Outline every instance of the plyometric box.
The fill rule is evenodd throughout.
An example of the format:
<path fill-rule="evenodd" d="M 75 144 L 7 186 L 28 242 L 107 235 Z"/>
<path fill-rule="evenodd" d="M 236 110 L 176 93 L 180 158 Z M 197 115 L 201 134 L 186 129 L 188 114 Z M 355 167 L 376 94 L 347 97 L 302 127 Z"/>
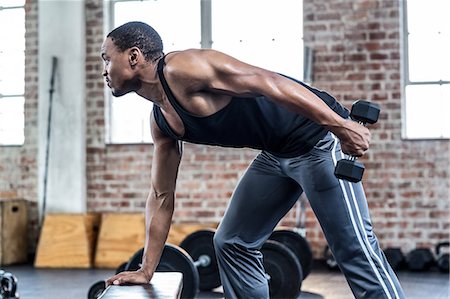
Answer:
<path fill-rule="evenodd" d="M 27 201 L 22 199 L 0 199 L 0 225 L 1 229 L 0 244 L 0 265 L 8 265 L 18 263 L 23 263 L 27 261 L 27 243 L 28 237 L 27 222 L 28 224 L 27 215 Z"/>
<path fill-rule="evenodd" d="M 35 262 L 35 267 L 42 268 L 90 268 L 93 264 L 97 232 L 99 225 L 100 215 L 96 214 L 48 214 L 45 217 L 38 245 Z"/>
<path fill-rule="evenodd" d="M 95 267 L 100 268 L 116 268 L 126 261 L 137 251 L 144 246 L 145 238 L 145 217 L 144 213 L 125 213 L 121 214 L 103 214 L 101 224 L 100 232 L 98 237 L 97 248 L 95 258 Z"/>

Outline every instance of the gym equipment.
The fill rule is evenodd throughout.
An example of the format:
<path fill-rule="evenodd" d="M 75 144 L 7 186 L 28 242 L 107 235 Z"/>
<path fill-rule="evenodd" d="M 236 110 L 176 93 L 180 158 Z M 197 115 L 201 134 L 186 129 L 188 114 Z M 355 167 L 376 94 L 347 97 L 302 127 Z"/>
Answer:
<path fill-rule="evenodd" d="M 269 279 L 269 288 L 270 298 L 298 298 L 301 292 L 301 286 L 303 278 L 302 267 L 299 261 L 293 252 L 286 246 L 279 242 L 271 240 L 267 240 L 264 244 L 261 249 L 263 256 L 263 261 L 264 267 Z"/>
<path fill-rule="evenodd" d="M 342 159 L 338 161 L 334 173 L 337 178 L 349 181 L 354 183 L 358 182 L 362 179 L 364 171 L 364 165 L 356 160 L 356 157 L 350 155 L 349 159 Z M 380 110 L 379 105 L 375 103 L 367 102 L 369 101 L 357 100 L 352 106 L 350 117 L 354 120 L 364 125 L 369 124 L 373 124 L 377 122 L 379 116 Z"/>
<path fill-rule="evenodd" d="M 110 299 L 124 298 L 143 299 L 179 299 L 182 287 L 182 273 L 169 273 L 155 272 L 150 284 L 132 285 L 124 285 L 118 286 L 112 285 L 107 287 L 99 296 L 93 298 Z"/>
<path fill-rule="evenodd" d="M 53 94 L 55 90 L 55 86 L 54 88 L 58 61 L 57 57 L 53 56 L 52 59 L 52 69 L 50 81 L 49 98 L 47 121 L 47 135 L 45 157 L 44 175 L 43 190 L 42 209 L 40 214 L 41 216 L 39 220 L 40 224 L 42 224 L 43 218 L 46 212 L 47 188 L 49 158 L 50 144 L 51 133 L 52 115 L 53 98 Z"/>
<path fill-rule="evenodd" d="M 437 245 L 435 249 L 436 259 L 436 264 L 440 271 L 446 273 L 450 272 L 449 271 L 449 262 L 450 264 L 449 258 L 449 254 L 448 249 L 450 244 L 447 240 L 447 242 L 442 242 L 438 244 Z M 442 248 L 447 248 L 447 252 L 443 252 Z"/>
<path fill-rule="evenodd" d="M 91 286 L 88 292 L 88 299 L 96 299 L 100 297 L 103 293 L 106 288 L 106 286 L 105 281 L 101 280 L 103 281 L 98 281 Z"/>
<path fill-rule="evenodd" d="M 166 244 L 163 251 L 160 261 L 155 272 L 180 272 L 184 275 L 182 281 L 183 289 L 181 292 L 181 298 L 194 298 L 199 288 L 199 277 L 196 267 L 206 263 L 206 259 L 202 259 L 195 262 L 192 259 L 182 248 L 174 245 Z M 123 270 L 126 271 L 135 271 L 140 268 L 144 249 L 142 248 L 135 253 L 126 264 Z M 97 299 L 105 292 L 105 281 L 99 281 L 92 285 L 88 293 L 88 299 Z"/>
<path fill-rule="evenodd" d="M 405 268 L 406 266 L 406 262 L 405 257 L 403 253 L 400 248 L 396 247 L 390 247 L 392 248 L 387 248 L 383 251 L 385 255 L 387 260 L 391 266 L 393 270 L 400 270 Z"/>
<path fill-rule="evenodd" d="M 3 270 L 0 270 L 0 298 L 3 299 L 9 299 L 9 298 L 13 299 L 13 298 L 17 299 L 19 298 L 19 294 L 17 292 L 17 278 L 12 274 Z"/>
<path fill-rule="evenodd" d="M 125 271 L 126 267 L 126 266 L 128 262 L 125 262 L 123 263 L 116 268 L 115 274 L 117 274 L 121 272 Z"/>
<path fill-rule="evenodd" d="M 213 239 L 215 233 L 215 229 L 203 229 L 195 232 L 189 235 L 178 245 L 185 250 L 191 256 L 193 260 L 199 261 L 203 261 L 197 269 L 199 276 L 199 290 L 213 290 L 221 285 L 220 276 L 216 258 L 214 250 Z"/>
<path fill-rule="evenodd" d="M 430 249 L 426 248 L 416 248 L 408 253 L 406 257 L 406 261 L 409 269 L 412 271 L 426 271 L 428 270 L 434 265 L 435 261 L 432 253 Z"/>
<path fill-rule="evenodd" d="M 187 252 L 183 249 L 177 246 L 169 244 L 166 244 L 163 251 L 160 261 L 156 269 L 157 272 L 181 272 L 183 275 L 183 289 L 181 293 L 181 298 L 194 298 L 199 288 L 199 276 L 197 268 L 207 264 L 208 263 L 207 259 L 203 258 L 194 262 Z M 128 262 L 125 268 L 125 271 L 135 271 L 139 269 L 142 260 L 144 248 L 142 248 L 133 255 Z"/>
<path fill-rule="evenodd" d="M 307 277 L 311 271 L 313 256 L 312 251 L 307 240 L 302 236 L 298 233 L 292 230 L 281 229 L 273 232 L 269 238 L 269 240 L 277 241 L 288 247 L 295 255 L 299 260 L 302 266 L 303 280 Z"/>
<path fill-rule="evenodd" d="M 338 264 L 337 263 L 328 245 L 324 247 L 323 257 L 325 261 L 326 266 L 331 270 L 339 270 Z"/>

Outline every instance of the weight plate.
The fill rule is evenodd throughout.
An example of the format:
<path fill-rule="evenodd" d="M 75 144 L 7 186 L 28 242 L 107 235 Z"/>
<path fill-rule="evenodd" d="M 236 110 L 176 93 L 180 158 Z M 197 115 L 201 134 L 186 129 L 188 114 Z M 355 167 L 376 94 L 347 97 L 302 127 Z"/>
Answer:
<path fill-rule="evenodd" d="M 213 244 L 213 239 L 215 231 L 216 230 L 209 229 L 197 231 L 189 235 L 181 242 L 180 247 L 186 250 L 195 262 L 202 256 L 208 256 L 210 259 L 210 264 L 207 266 L 198 266 L 197 268 L 200 280 L 199 289 L 206 291 L 213 290 L 221 285 L 220 276 Z"/>
<path fill-rule="evenodd" d="M 304 279 L 310 274 L 312 265 L 313 256 L 312 251 L 308 242 L 305 238 L 296 232 L 291 230 L 284 229 L 280 229 L 273 232 L 269 239 L 280 242 L 288 247 L 296 256 L 299 260 L 302 266 L 303 278 Z"/>
<path fill-rule="evenodd" d="M 156 270 L 158 272 L 181 272 L 183 275 L 183 289 L 181 293 L 181 298 L 194 298 L 197 293 L 199 286 L 199 275 L 192 259 L 183 249 L 174 245 L 166 244 L 163 251 L 159 264 Z M 143 254 L 143 249 L 138 250 L 128 262 L 126 267 L 126 271 L 134 271 L 139 270 Z"/>
<path fill-rule="evenodd" d="M 298 298 L 301 292 L 301 286 L 303 277 L 301 264 L 293 252 L 286 246 L 279 242 L 271 240 L 267 240 L 264 244 L 261 249 L 265 271 L 270 276 L 269 285 L 270 298 Z"/>
<path fill-rule="evenodd" d="M 106 289 L 105 282 L 106 281 L 99 281 L 92 285 L 88 292 L 88 299 L 96 299 L 100 297 L 105 289 Z"/>
<path fill-rule="evenodd" d="M 117 268 L 115 273 L 117 274 L 121 272 L 125 271 L 125 269 L 127 265 L 128 262 L 125 262 L 123 263 Z"/>

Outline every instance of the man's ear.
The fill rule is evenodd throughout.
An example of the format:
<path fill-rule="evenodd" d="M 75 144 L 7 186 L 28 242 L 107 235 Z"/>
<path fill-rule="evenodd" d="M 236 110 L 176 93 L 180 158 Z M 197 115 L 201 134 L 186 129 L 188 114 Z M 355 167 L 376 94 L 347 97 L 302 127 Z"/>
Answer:
<path fill-rule="evenodd" d="M 131 47 L 129 51 L 129 62 L 132 68 L 134 68 L 137 64 L 142 54 L 139 48 L 135 47 Z"/>

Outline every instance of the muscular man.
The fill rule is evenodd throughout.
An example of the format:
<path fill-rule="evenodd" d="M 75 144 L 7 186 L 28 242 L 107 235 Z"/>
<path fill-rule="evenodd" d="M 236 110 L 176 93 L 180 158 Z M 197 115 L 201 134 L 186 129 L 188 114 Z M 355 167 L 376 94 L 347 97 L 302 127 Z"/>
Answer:
<path fill-rule="evenodd" d="M 343 153 L 362 156 L 369 147 L 370 135 L 368 129 L 348 119 L 348 111 L 327 93 L 312 88 L 285 76 L 247 64 L 217 51 L 192 49 L 164 54 L 161 38 L 153 28 L 141 22 L 130 22 L 115 29 L 109 33 L 102 47 L 102 56 L 105 65 L 103 75 L 114 96 L 121 96 L 132 91 L 155 104 L 151 117 L 151 129 L 154 140 L 154 152 L 151 177 L 151 186 L 146 205 L 146 243 L 141 269 L 135 272 L 123 272 L 108 279 L 107 284 L 148 283 L 151 279 L 159 261 L 173 216 L 177 174 L 182 153 L 181 141 L 229 147 L 248 147 L 261 150 L 238 184 L 222 221 L 217 230 L 214 241 L 225 298 L 269 298 L 268 285 L 259 250 L 281 218 L 292 208 L 302 192 L 306 193 L 312 208 L 320 223 L 332 251 L 356 298 L 405 298 L 400 284 L 380 249 L 372 228 L 365 196 L 361 183 L 354 184 L 337 179 L 334 175 L 335 162 L 343 157 Z"/>

